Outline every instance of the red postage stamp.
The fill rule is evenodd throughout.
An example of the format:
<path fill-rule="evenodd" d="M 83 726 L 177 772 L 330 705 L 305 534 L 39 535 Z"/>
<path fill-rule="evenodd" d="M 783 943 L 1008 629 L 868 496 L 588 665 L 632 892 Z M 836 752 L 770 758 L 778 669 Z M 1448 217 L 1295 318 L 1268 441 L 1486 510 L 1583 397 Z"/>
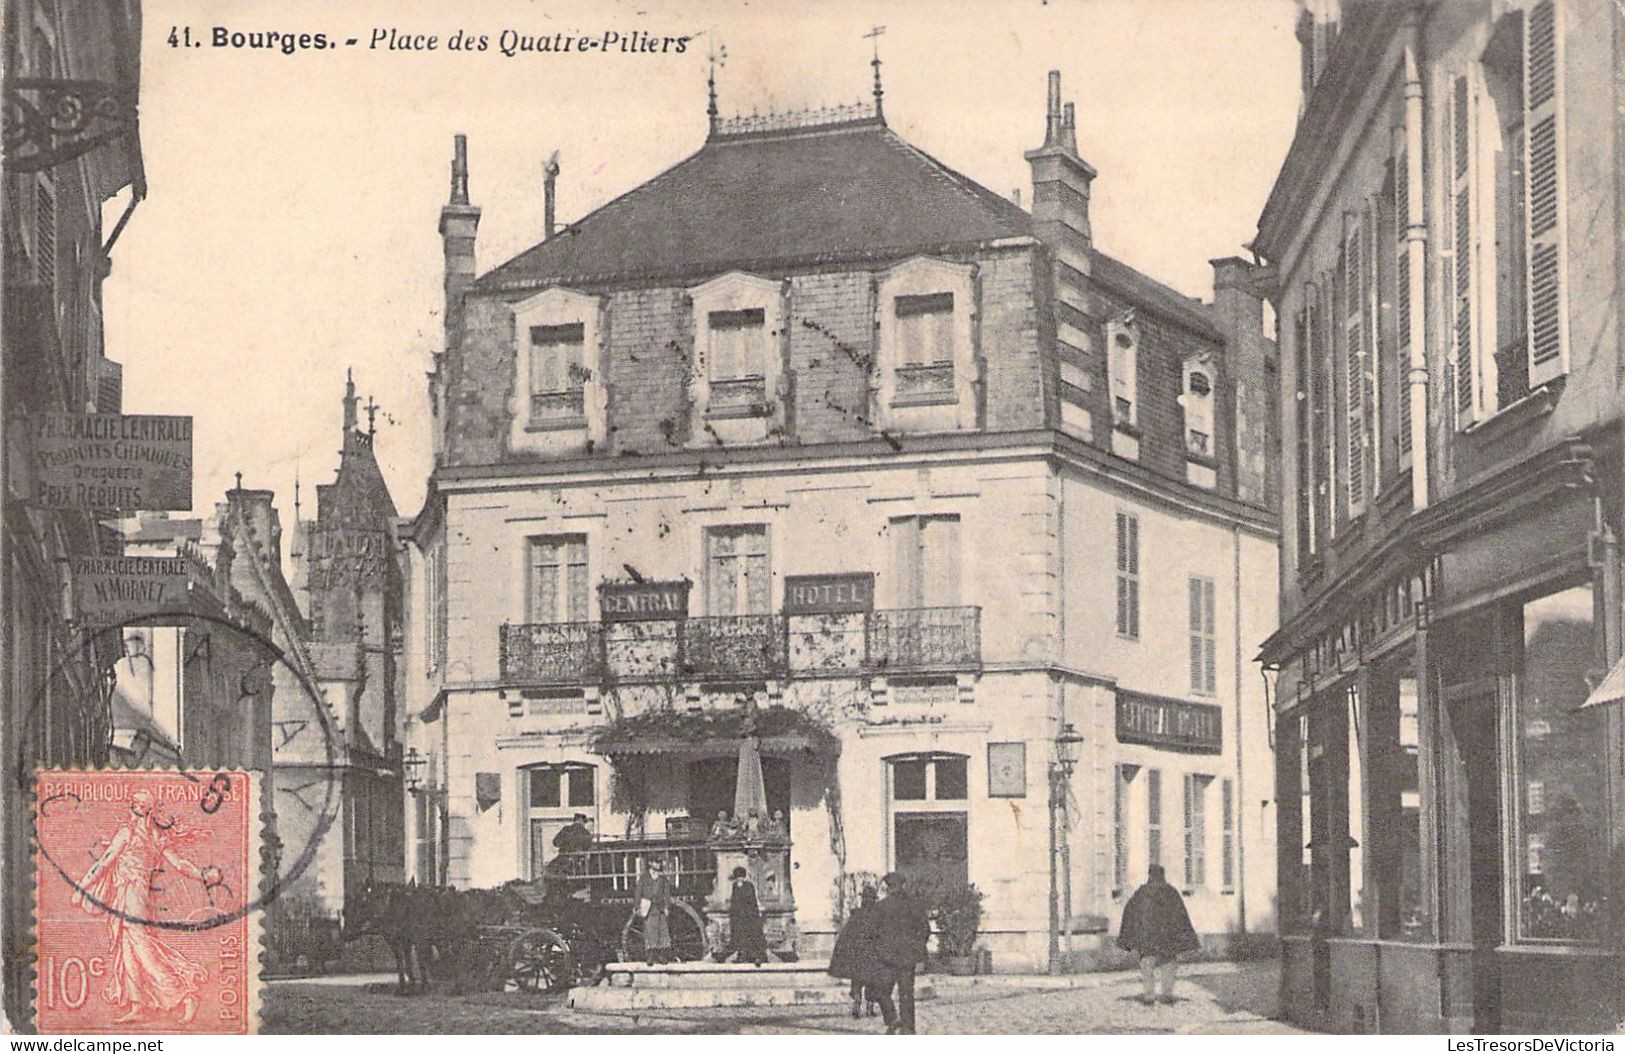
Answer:
<path fill-rule="evenodd" d="M 248 1034 L 255 1031 L 258 998 L 259 776 L 248 772 L 108 771 L 41 771 L 36 775 L 35 1025 L 44 1034 Z"/>

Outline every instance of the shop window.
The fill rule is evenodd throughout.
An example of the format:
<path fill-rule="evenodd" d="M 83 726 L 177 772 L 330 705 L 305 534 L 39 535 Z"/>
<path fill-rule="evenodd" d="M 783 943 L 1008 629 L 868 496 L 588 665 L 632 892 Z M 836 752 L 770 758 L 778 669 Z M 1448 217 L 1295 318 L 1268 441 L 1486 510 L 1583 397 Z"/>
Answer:
<path fill-rule="evenodd" d="M 893 867 L 919 885 L 928 886 L 945 882 L 962 883 L 968 880 L 968 815 L 964 810 L 968 792 L 967 756 L 939 753 L 889 757 Z"/>
<path fill-rule="evenodd" d="M 1517 803 L 1516 833 L 1521 881 L 1516 907 L 1517 935 L 1522 940 L 1588 942 L 1600 939 L 1608 913 L 1606 902 L 1606 799 L 1598 790 L 1606 784 L 1602 748 L 1606 740 L 1604 717 L 1599 711 L 1578 709 L 1590 690 L 1585 677 L 1594 657 L 1592 590 L 1581 586 L 1523 604 L 1523 674 L 1514 704 L 1519 709 L 1514 764 L 1523 791 Z"/>
<path fill-rule="evenodd" d="M 1374 854 L 1375 895 L 1377 936 L 1387 939 L 1415 940 L 1431 937 L 1432 926 L 1421 870 L 1422 823 L 1419 778 L 1419 700 L 1416 677 L 1400 671 L 1410 668 L 1409 658 L 1397 665 L 1373 673 L 1368 720 L 1371 757 L 1368 799 L 1371 816 L 1369 851 Z"/>

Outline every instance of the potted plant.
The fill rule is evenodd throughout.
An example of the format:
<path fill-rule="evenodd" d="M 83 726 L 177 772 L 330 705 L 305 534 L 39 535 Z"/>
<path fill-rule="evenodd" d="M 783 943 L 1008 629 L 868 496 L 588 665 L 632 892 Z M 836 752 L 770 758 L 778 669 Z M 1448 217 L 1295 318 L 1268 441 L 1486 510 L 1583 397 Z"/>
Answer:
<path fill-rule="evenodd" d="M 975 948 L 983 913 L 982 903 L 984 895 L 974 883 L 947 883 L 934 890 L 932 908 L 937 925 L 939 954 L 949 975 L 964 976 L 975 974 L 977 961 Z"/>

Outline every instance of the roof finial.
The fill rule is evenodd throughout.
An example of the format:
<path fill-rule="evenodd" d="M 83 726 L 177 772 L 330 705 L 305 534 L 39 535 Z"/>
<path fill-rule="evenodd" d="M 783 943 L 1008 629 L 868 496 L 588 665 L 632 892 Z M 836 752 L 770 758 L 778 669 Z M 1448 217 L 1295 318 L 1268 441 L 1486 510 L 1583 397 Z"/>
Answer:
<path fill-rule="evenodd" d="M 235 488 L 238 492 L 242 490 L 242 485 L 243 475 L 241 471 L 237 471 L 235 474 L 235 480 L 236 484 Z"/>
<path fill-rule="evenodd" d="M 881 75 L 881 68 L 882 64 L 878 51 L 878 38 L 885 33 L 886 27 L 882 25 L 875 25 L 864 37 L 873 41 L 873 58 L 871 64 L 874 71 L 874 114 L 877 119 L 884 121 L 883 106 L 883 91 Z"/>
<path fill-rule="evenodd" d="M 297 525 L 300 517 L 301 504 L 300 495 L 300 483 L 299 468 L 296 461 L 294 484 L 293 503 L 295 516 L 294 520 Z"/>
<path fill-rule="evenodd" d="M 353 379 L 353 370 L 347 368 L 347 376 L 345 394 L 343 401 L 344 412 L 343 421 L 343 426 L 346 437 L 357 428 L 357 417 L 356 413 L 357 401 Z"/>
<path fill-rule="evenodd" d="M 708 104 L 707 111 L 710 134 L 714 134 L 718 131 L 720 115 L 716 85 L 716 74 L 719 67 L 725 66 L 727 55 L 726 46 L 718 47 L 713 39 L 710 47 L 707 85 L 708 91 Z"/>
<path fill-rule="evenodd" d="M 369 441 L 374 437 L 376 428 L 375 421 L 377 412 L 379 408 L 370 394 L 366 409 L 368 417 L 368 427 L 367 434 Z"/>

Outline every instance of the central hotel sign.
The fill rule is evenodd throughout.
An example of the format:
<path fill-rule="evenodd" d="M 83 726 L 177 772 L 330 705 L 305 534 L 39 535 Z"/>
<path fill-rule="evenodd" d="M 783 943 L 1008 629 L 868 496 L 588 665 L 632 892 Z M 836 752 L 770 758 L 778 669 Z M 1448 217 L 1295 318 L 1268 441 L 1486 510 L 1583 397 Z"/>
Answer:
<path fill-rule="evenodd" d="M 1222 748 L 1222 709 L 1215 705 L 1195 703 L 1119 690 L 1116 703 L 1116 734 L 1119 742 L 1140 744 L 1198 753 L 1219 753 Z"/>
<path fill-rule="evenodd" d="M 602 621 L 609 623 L 634 621 L 677 620 L 686 618 L 688 613 L 688 597 L 692 583 L 686 580 L 666 582 L 607 582 L 600 585 L 600 606 Z"/>

